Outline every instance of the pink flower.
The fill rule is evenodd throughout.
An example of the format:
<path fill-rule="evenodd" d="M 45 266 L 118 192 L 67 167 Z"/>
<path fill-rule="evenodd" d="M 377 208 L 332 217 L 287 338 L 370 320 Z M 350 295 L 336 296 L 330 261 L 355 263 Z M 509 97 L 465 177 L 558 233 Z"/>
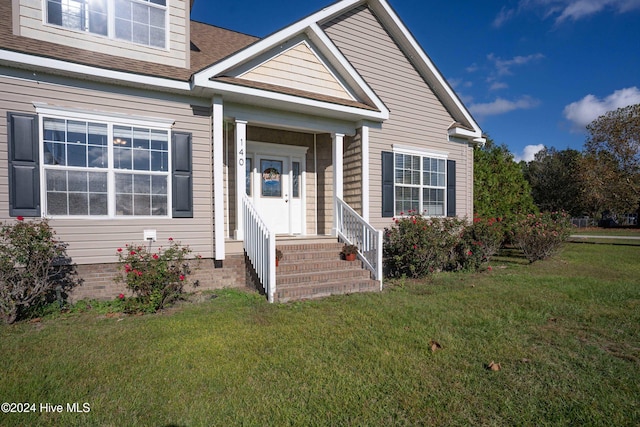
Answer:
<path fill-rule="evenodd" d="M 472 251 L 468 251 L 467 255 L 470 256 L 473 254 Z"/>
<path fill-rule="evenodd" d="M 152 258 L 155 260 L 156 260 L 160 257 L 156 254 L 153 254 Z"/>
<path fill-rule="evenodd" d="M 185 276 L 184 275 L 180 275 L 179 278 L 180 281 L 184 281 L 185 280 Z"/>
<path fill-rule="evenodd" d="M 24 219 L 24 217 L 22 216 L 17 216 L 17 220 L 19 221 L 23 221 Z"/>
<path fill-rule="evenodd" d="M 125 266 L 125 270 L 127 273 L 132 271 L 132 269 L 131 265 L 127 264 Z"/>
<path fill-rule="evenodd" d="M 492 267 L 490 266 L 488 266 L 487 269 L 488 271 L 492 271 Z"/>
<path fill-rule="evenodd" d="M 130 255 L 134 255 L 137 253 L 135 251 L 131 250 L 130 253 Z"/>
<path fill-rule="evenodd" d="M 171 237 L 168 238 L 169 241 L 173 241 L 173 238 Z"/>
<path fill-rule="evenodd" d="M 118 298 L 122 300 L 123 299 L 125 298 L 124 294 L 122 293 L 121 292 L 118 296 Z"/>
<path fill-rule="evenodd" d="M 123 249 L 122 248 L 118 248 L 117 251 L 117 252 L 121 253 L 119 252 L 122 252 Z"/>

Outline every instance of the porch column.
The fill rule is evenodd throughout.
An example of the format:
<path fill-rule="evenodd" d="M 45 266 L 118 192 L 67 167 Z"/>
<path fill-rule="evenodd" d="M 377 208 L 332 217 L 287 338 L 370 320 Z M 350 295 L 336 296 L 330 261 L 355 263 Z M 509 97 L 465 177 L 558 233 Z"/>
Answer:
<path fill-rule="evenodd" d="M 337 216 L 336 214 L 338 209 L 337 202 L 338 198 L 343 199 L 343 154 L 344 134 L 337 133 L 333 133 L 332 136 L 333 183 L 333 194 L 334 198 L 333 205 L 333 224 L 332 235 L 337 236 Z"/>
<path fill-rule="evenodd" d="M 246 160 L 246 133 L 247 121 L 239 120 L 236 119 L 235 124 L 235 146 L 236 160 L 235 164 L 236 178 L 236 228 L 234 234 L 236 240 L 244 240 L 243 221 L 243 212 L 241 208 L 241 199 L 246 192 L 245 182 Z"/>
<path fill-rule="evenodd" d="M 214 203 L 214 239 L 215 261 L 221 261 L 225 259 L 225 217 L 224 194 L 224 125 L 223 102 L 221 97 L 217 96 L 212 99 L 212 133 L 213 155 L 213 181 Z"/>
<path fill-rule="evenodd" d="M 363 124 L 361 128 L 361 133 L 362 173 L 361 179 L 362 185 L 361 191 L 362 195 L 361 204 L 362 202 L 362 216 L 365 221 L 369 222 L 370 213 L 369 184 L 370 179 L 369 170 L 370 159 L 369 142 L 369 125 Z"/>

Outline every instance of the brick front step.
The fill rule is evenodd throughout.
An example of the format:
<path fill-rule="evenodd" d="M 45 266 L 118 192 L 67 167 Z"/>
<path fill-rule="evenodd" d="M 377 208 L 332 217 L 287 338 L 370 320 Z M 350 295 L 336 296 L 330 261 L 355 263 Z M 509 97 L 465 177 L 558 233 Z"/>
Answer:
<path fill-rule="evenodd" d="M 332 295 L 337 295 L 361 292 L 372 292 L 379 291 L 379 282 L 370 279 L 360 281 L 346 282 L 343 281 L 309 284 L 294 287 L 277 287 L 275 298 L 277 302 L 286 302 L 305 299 L 311 299 L 324 297 Z"/>
<path fill-rule="evenodd" d="M 283 252 L 283 257 L 276 271 L 276 301 L 281 302 L 324 297 L 334 294 L 345 294 L 349 293 L 379 291 L 380 283 L 372 279 L 369 271 L 363 268 L 361 260 L 351 262 L 341 259 L 340 254 L 343 245 L 334 240 L 328 243 L 325 238 L 321 243 L 304 243 L 288 242 L 284 244 L 278 243 L 277 247 Z"/>
<path fill-rule="evenodd" d="M 313 258 L 307 259 L 302 262 L 298 260 L 287 261 L 281 260 L 277 269 L 277 274 L 281 276 L 304 273 L 335 271 L 346 270 L 362 270 L 362 263 L 358 260 L 353 262 L 337 259 L 334 254 L 333 259 L 327 260 Z"/>

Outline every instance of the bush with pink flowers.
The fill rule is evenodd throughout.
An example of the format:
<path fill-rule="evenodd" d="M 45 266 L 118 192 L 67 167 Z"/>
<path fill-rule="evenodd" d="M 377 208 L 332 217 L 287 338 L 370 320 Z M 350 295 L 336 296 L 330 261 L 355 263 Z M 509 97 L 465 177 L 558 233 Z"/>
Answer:
<path fill-rule="evenodd" d="M 528 260 L 532 263 L 538 260 L 546 259 L 558 251 L 570 235 L 572 228 L 569 215 L 564 212 L 544 212 L 537 214 L 531 214 L 521 217 L 514 222 L 512 232 L 512 240 L 514 245 L 520 249 Z"/>
<path fill-rule="evenodd" d="M 456 218 L 426 217 L 410 210 L 405 217 L 394 218 L 394 225 L 386 229 L 384 235 L 384 254 L 387 273 L 390 277 L 422 277 L 437 271 L 474 271 L 484 268 L 500 248 L 505 236 L 502 219 L 475 217 L 472 223 Z"/>
<path fill-rule="evenodd" d="M 170 238 L 167 247 L 159 247 L 156 252 L 142 245 L 127 244 L 124 248 L 118 248 L 117 252 L 121 271 L 115 280 L 119 282 L 124 282 L 127 288 L 133 292 L 136 297 L 132 299 L 128 299 L 125 304 L 125 311 L 134 312 L 134 311 L 155 312 L 161 309 L 168 303 L 179 297 L 183 292 L 184 286 L 188 281 L 188 277 L 191 272 L 189 260 L 187 258 L 192 251 L 188 246 L 184 246 Z M 197 286 L 197 282 L 192 285 Z"/>
<path fill-rule="evenodd" d="M 387 272 L 390 277 L 399 277 L 404 276 L 417 278 L 425 276 L 432 272 L 450 269 L 456 262 L 456 250 L 465 227 L 465 221 L 455 218 L 430 218 L 409 210 L 406 216 L 394 219 L 394 226 L 385 230 L 383 250 Z"/>

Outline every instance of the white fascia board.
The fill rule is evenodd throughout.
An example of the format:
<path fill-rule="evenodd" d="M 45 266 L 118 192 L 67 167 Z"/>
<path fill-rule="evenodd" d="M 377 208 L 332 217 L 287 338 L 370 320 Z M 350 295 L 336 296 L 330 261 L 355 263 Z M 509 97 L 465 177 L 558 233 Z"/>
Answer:
<path fill-rule="evenodd" d="M 344 56 L 326 34 L 319 26 L 317 23 L 313 23 L 309 28 L 313 35 L 338 63 L 341 68 L 346 72 L 353 81 L 374 104 L 377 109 L 382 113 L 384 121 L 389 118 L 389 110 L 377 95 L 369 86 L 359 74 L 348 60 Z"/>
<path fill-rule="evenodd" d="M 269 50 L 281 43 L 303 32 L 312 25 L 331 16 L 339 13 L 347 8 L 364 2 L 364 0 L 343 0 L 325 8 L 297 22 L 258 41 L 237 53 L 195 74 L 193 79 L 196 86 L 201 86 L 208 87 L 207 83 L 211 77 L 215 76 L 229 69 Z"/>
<path fill-rule="evenodd" d="M 54 59 L 27 54 L 4 50 L 0 50 L 0 63 L 10 66 L 27 67 L 48 72 L 58 71 L 58 74 L 82 76 L 92 80 L 115 81 L 130 85 L 154 87 L 160 89 L 189 92 L 191 88 L 190 82 L 184 82 L 163 78 L 111 70 Z"/>
<path fill-rule="evenodd" d="M 486 141 L 486 139 L 480 135 L 478 136 L 477 132 L 468 130 L 464 128 L 458 127 L 454 127 L 449 129 L 448 133 L 449 137 L 458 138 L 462 138 L 466 140 L 471 141 L 476 144 L 484 144 Z"/>
<path fill-rule="evenodd" d="M 291 130 L 312 133 L 340 133 L 352 136 L 356 134 L 356 127 L 353 121 L 346 120 L 342 117 L 323 117 L 298 111 L 294 112 L 261 107 L 254 104 L 250 105 L 239 103 L 225 102 L 224 107 L 225 119 L 233 119 L 246 121 L 258 125 L 263 124 Z"/>
<path fill-rule="evenodd" d="M 448 130 L 448 135 L 452 137 L 459 137 L 468 139 L 471 138 L 477 138 L 478 134 L 474 131 L 459 127 L 454 127 Z"/>
<path fill-rule="evenodd" d="M 388 110 L 386 113 L 378 111 L 369 110 L 306 98 L 254 88 L 216 81 L 209 81 L 208 87 L 216 93 L 234 100 L 234 96 L 240 96 L 240 98 L 252 97 L 254 100 L 261 99 L 264 105 L 276 108 L 292 109 L 320 113 L 322 109 L 327 112 L 332 112 L 341 115 L 348 115 L 355 119 L 362 120 L 367 119 L 375 121 L 380 121 L 388 119 Z"/>
<path fill-rule="evenodd" d="M 378 15 L 382 13 L 391 20 L 409 45 L 412 51 L 418 55 L 421 62 L 426 68 L 429 75 L 433 80 L 430 81 L 437 84 L 446 94 L 459 112 L 474 129 L 474 136 L 478 138 L 482 136 L 482 132 L 479 126 L 439 71 L 410 32 L 402 22 L 398 16 L 386 0 L 369 0 L 370 5 Z M 420 69 L 419 64 L 415 64 Z"/>

